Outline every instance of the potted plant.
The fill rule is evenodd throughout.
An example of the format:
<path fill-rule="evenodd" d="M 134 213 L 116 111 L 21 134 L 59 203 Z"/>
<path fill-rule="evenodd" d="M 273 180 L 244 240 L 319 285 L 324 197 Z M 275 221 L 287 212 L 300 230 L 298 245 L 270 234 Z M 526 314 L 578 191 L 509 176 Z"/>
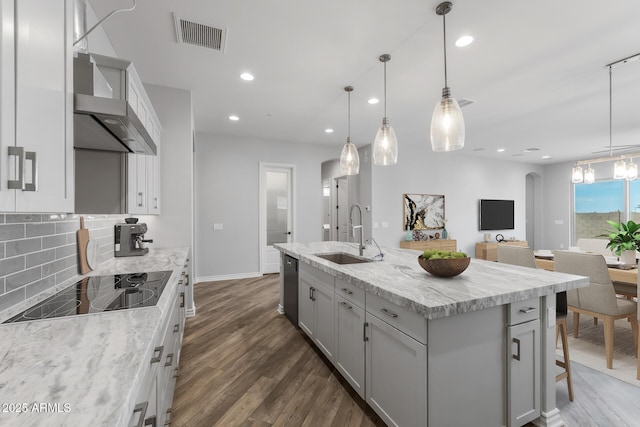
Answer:
<path fill-rule="evenodd" d="M 618 223 L 614 221 L 608 220 L 606 222 L 615 229 L 611 230 L 604 230 L 608 233 L 600 236 L 608 237 L 609 241 L 606 247 L 612 250 L 617 255 L 620 257 L 620 261 L 626 264 L 635 264 L 636 254 L 636 250 L 640 250 L 640 225 L 631 220 L 626 223 L 622 222 Z"/>

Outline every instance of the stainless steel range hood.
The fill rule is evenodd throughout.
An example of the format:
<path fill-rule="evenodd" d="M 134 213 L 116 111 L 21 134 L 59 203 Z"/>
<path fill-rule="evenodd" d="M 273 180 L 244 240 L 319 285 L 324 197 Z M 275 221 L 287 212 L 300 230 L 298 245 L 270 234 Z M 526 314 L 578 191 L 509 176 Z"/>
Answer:
<path fill-rule="evenodd" d="M 135 72 L 130 61 L 94 54 L 79 54 L 74 60 L 74 147 L 95 150 L 157 155 L 157 148 L 152 137 L 128 100 L 129 82 Z"/>

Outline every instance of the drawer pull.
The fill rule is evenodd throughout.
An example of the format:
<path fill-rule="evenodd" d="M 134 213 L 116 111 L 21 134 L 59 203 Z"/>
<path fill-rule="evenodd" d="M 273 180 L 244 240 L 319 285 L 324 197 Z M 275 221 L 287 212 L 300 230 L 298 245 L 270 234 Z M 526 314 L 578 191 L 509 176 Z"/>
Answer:
<path fill-rule="evenodd" d="M 156 416 L 152 416 L 148 418 L 147 418 L 144 423 L 145 426 L 149 426 L 156 427 Z"/>
<path fill-rule="evenodd" d="M 182 300 L 181 301 L 180 308 L 186 307 L 185 306 L 185 294 L 186 293 L 182 292 L 181 291 L 180 296 Z"/>
<path fill-rule="evenodd" d="M 174 334 L 175 333 L 179 332 L 180 327 L 179 324 L 175 324 L 173 330 Z"/>
<path fill-rule="evenodd" d="M 366 323 L 363 323 L 363 341 L 368 341 L 368 338 L 366 334 L 366 329 L 368 325 L 368 322 L 364 322 Z"/>
<path fill-rule="evenodd" d="M 520 309 L 519 312 L 523 314 L 526 314 L 537 311 L 539 309 L 535 307 L 530 307 L 527 309 Z"/>
<path fill-rule="evenodd" d="M 514 358 L 514 359 L 520 361 L 520 340 L 516 338 L 513 338 L 513 344 L 514 342 L 517 346 L 517 354 L 511 356 Z"/>
<path fill-rule="evenodd" d="M 145 402 L 137 404 L 134 408 L 133 413 L 139 412 L 140 414 L 139 420 L 137 424 L 136 423 L 136 427 L 142 427 L 144 422 L 145 417 L 148 405 L 148 401 Z"/>
<path fill-rule="evenodd" d="M 354 307 L 349 304 L 345 302 L 340 302 L 340 305 L 342 305 L 348 309 L 352 309 Z"/>
<path fill-rule="evenodd" d="M 173 408 L 168 408 L 170 409 L 167 409 L 165 417 L 165 421 L 164 425 L 167 426 L 167 425 L 171 425 L 172 409 Z"/>
<path fill-rule="evenodd" d="M 179 367 L 177 367 L 174 369 L 174 373 L 173 378 L 178 378 L 179 374 Z"/>
<path fill-rule="evenodd" d="M 167 361 L 165 363 L 165 367 L 167 366 L 171 366 L 173 363 L 174 353 L 171 353 L 167 355 Z"/>
<path fill-rule="evenodd" d="M 385 308 L 382 308 L 380 311 L 384 314 L 392 318 L 397 318 L 398 316 L 397 314 L 392 312 Z"/>
<path fill-rule="evenodd" d="M 341 290 L 345 293 L 349 295 L 353 295 L 353 292 L 349 290 L 346 288 L 342 288 Z"/>
<path fill-rule="evenodd" d="M 154 350 L 154 356 L 151 360 L 151 364 L 160 362 L 162 355 L 164 346 L 158 346 L 160 347 L 156 347 Z M 156 355 L 157 353 L 157 356 L 155 356 Z"/>

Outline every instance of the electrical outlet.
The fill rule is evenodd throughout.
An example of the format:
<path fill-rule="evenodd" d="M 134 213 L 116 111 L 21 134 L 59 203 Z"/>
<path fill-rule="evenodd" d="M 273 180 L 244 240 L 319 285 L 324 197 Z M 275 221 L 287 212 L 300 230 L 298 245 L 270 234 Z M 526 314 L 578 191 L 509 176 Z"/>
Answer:
<path fill-rule="evenodd" d="M 387 222 L 382 222 L 382 228 L 387 228 L 389 227 L 389 223 Z"/>
<path fill-rule="evenodd" d="M 214 223 L 213 225 L 213 229 L 214 231 L 223 230 L 223 224 L 221 223 Z"/>

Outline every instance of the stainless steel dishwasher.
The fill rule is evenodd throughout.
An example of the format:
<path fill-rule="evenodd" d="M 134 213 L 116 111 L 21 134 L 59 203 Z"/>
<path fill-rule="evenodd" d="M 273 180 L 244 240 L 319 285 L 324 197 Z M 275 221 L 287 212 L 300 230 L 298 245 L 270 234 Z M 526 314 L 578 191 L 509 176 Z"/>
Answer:
<path fill-rule="evenodd" d="M 284 307 L 285 315 L 293 324 L 298 329 L 298 259 L 292 257 L 288 255 L 284 255 L 283 259 L 284 267 Z"/>

